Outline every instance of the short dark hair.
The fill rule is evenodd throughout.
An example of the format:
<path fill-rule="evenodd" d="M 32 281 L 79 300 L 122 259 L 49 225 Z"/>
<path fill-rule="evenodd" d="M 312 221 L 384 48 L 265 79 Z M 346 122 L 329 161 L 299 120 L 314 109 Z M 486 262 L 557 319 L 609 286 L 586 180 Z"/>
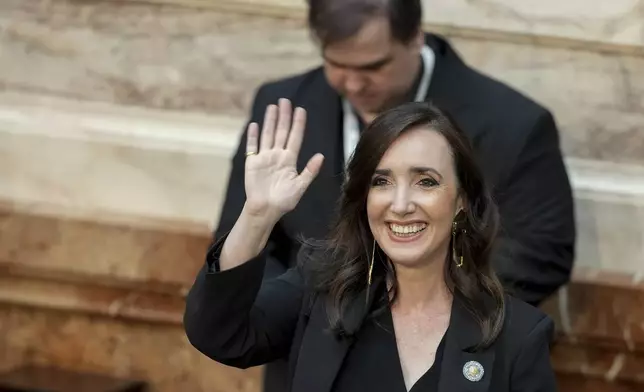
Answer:
<path fill-rule="evenodd" d="M 406 43 L 413 39 L 421 28 L 422 8 L 420 0 L 309 0 L 308 24 L 311 32 L 318 42 L 325 46 L 348 38 L 354 35 L 372 18 L 380 16 L 388 19 L 393 39 Z"/>
<path fill-rule="evenodd" d="M 347 168 L 346 178 L 329 238 L 316 244 L 321 251 L 308 260 L 314 278 L 313 287 L 328 296 L 330 305 L 328 309 L 331 328 L 341 334 L 344 329 L 344 312 L 346 305 L 354 300 L 367 285 L 367 275 L 374 238 L 369 227 L 366 209 L 366 203 L 373 175 L 383 155 L 398 138 L 408 131 L 423 126 L 442 135 L 450 146 L 460 192 L 464 197 L 466 207 L 456 218 L 459 233 L 451 249 L 456 249 L 462 256 L 462 267 L 456 267 L 450 251 L 444 278 L 449 290 L 463 300 L 465 306 L 479 323 L 482 335 L 478 348 L 489 346 L 500 333 L 504 318 L 504 289 L 491 267 L 490 257 L 495 241 L 499 220 L 497 209 L 483 175 L 475 160 L 475 154 L 468 138 L 451 117 L 431 104 L 423 102 L 405 104 L 380 114 L 364 131 Z M 393 283 L 390 289 L 391 301 L 395 301 L 397 290 L 395 267 L 380 248 L 376 248 L 376 262 L 373 271 L 374 278 L 383 277 Z"/>

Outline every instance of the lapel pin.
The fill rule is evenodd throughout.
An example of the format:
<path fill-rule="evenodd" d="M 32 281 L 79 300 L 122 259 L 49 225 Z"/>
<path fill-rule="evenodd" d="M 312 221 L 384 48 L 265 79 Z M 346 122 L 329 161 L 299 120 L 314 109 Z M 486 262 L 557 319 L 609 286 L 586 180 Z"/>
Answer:
<path fill-rule="evenodd" d="M 463 374 L 468 381 L 477 382 L 481 380 L 484 374 L 484 368 L 479 362 L 475 361 L 468 361 L 463 367 Z"/>

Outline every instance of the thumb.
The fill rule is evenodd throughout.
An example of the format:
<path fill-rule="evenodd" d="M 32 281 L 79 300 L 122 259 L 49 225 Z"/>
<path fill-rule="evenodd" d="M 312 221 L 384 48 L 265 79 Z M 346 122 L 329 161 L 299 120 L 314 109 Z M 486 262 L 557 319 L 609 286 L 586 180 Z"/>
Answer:
<path fill-rule="evenodd" d="M 320 170 L 324 160 L 324 156 L 318 153 L 313 156 L 308 162 L 304 170 L 300 173 L 298 177 L 299 181 L 302 191 L 305 191 L 315 178 L 318 174 Z"/>

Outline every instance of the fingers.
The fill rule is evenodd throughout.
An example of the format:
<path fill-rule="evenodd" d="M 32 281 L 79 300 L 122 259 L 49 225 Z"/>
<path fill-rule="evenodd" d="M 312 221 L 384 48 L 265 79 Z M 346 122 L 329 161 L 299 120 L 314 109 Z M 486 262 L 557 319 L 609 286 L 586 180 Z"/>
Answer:
<path fill-rule="evenodd" d="M 254 123 L 249 124 L 247 131 L 246 155 L 246 156 L 253 155 L 258 153 L 258 148 L 259 128 L 258 124 L 253 122 Z"/>
<path fill-rule="evenodd" d="M 305 125 L 306 127 L 306 112 L 303 108 L 299 107 L 294 110 L 293 122 L 288 140 L 287 149 L 293 152 L 298 155 L 303 140 Z"/>
<path fill-rule="evenodd" d="M 318 153 L 313 156 L 309 161 L 303 171 L 298 176 L 300 184 L 302 191 L 306 190 L 308 187 L 319 173 L 322 166 L 324 160 L 324 156 Z"/>
<path fill-rule="evenodd" d="M 291 127 L 291 117 L 292 109 L 291 102 L 287 99 L 280 99 L 278 103 L 278 115 L 277 126 L 275 134 L 274 148 L 281 149 L 285 147 L 287 140 L 289 136 L 289 132 Z"/>
<path fill-rule="evenodd" d="M 277 107 L 276 105 L 269 105 L 266 110 L 261 134 L 260 143 L 260 150 L 267 150 L 273 148 L 274 140 L 275 126 L 278 114 Z"/>
<path fill-rule="evenodd" d="M 277 105 L 269 105 L 266 110 L 261 134 L 259 137 L 260 141 L 259 151 L 255 150 L 257 152 L 273 148 L 280 149 L 286 148 L 297 154 L 301 146 L 306 123 L 306 111 L 298 106 L 295 110 L 291 124 L 292 110 L 292 105 L 289 99 L 280 99 Z"/>

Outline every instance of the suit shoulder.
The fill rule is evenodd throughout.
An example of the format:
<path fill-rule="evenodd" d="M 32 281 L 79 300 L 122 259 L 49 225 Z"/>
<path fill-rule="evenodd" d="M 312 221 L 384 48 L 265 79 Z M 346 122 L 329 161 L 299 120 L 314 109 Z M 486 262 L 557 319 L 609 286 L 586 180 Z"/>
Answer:
<path fill-rule="evenodd" d="M 495 114 L 500 111 L 504 113 L 503 118 L 507 118 L 510 113 L 521 113 L 525 116 L 528 115 L 535 118 L 550 114 L 549 110 L 544 106 L 520 91 L 503 82 L 472 68 L 468 67 L 469 79 L 470 83 L 468 84 L 474 93 L 470 95 L 477 105 L 480 105 L 485 107 Z"/>
<path fill-rule="evenodd" d="M 261 96 L 266 100 L 271 100 L 275 101 L 280 98 L 287 98 L 292 100 L 303 87 L 315 82 L 319 79 L 324 77 L 323 71 L 321 67 L 317 67 L 298 74 L 279 79 L 269 81 L 263 84 L 258 88 L 257 96 Z"/>
<path fill-rule="evenodd" d="M 515 372 L 519 361 L 525 361 L 520 367 L 532 366 L 534 360 L 531 356 L 537 355 L 547 349 L 552 343 L 554 339 L 554 324 L 551 318 L 540 310 L 524 302 L 514 298 L 506 297 L 506 316 L 498 347 L 498 352 L 502 354 L 499 358 L 507 369 L 514 369 Z"/>
<path fill-rule="evenodd" d="M 504 335 L 512 340 L 522 340 L 531 334 L 537 328 L 542 328 L 549 329 L 553 327 L 553 323 L 550 317 L 541 310 L 518 299 L 510 296 L 506 296 L 504 331 Z"/>

